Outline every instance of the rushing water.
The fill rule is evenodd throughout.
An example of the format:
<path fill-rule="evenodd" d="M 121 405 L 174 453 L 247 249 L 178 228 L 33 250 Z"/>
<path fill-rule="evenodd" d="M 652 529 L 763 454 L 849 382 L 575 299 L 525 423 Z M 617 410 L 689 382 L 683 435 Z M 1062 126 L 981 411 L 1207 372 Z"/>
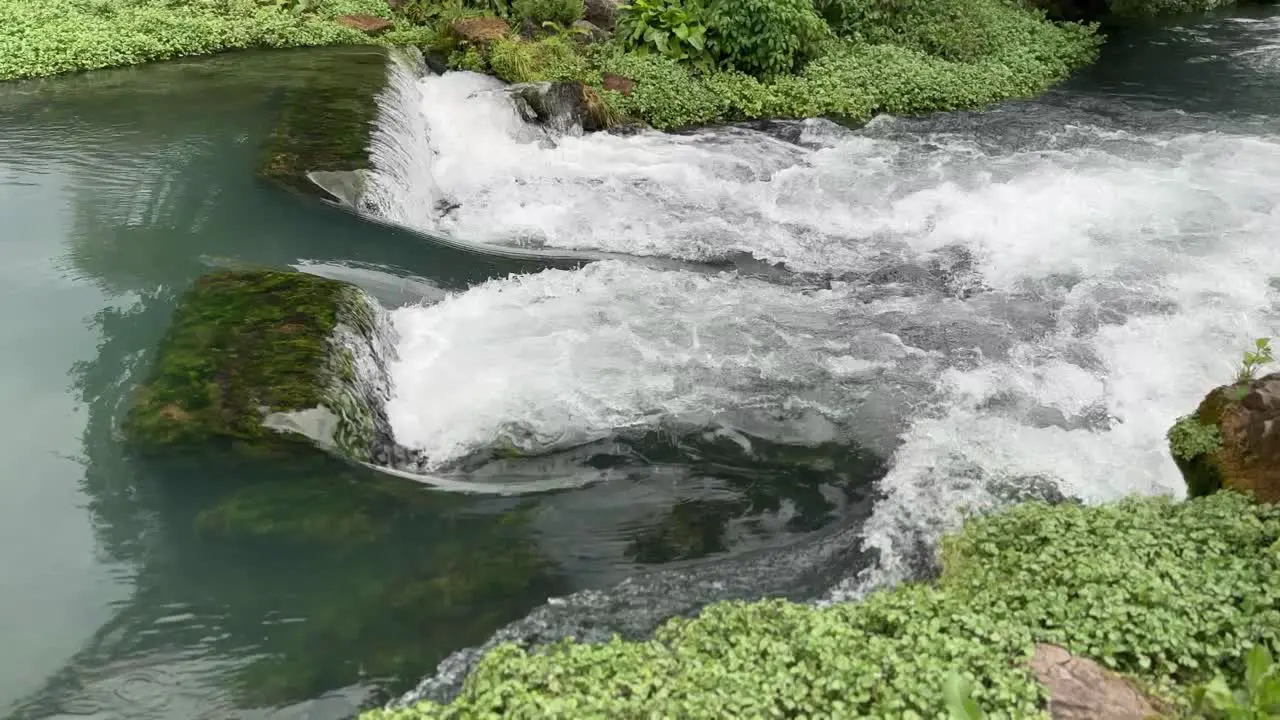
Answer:
<path fill-rule="evenodd" d="M 645 633 L 659 620 L 718 598 L 774 594 L 835 601 L 929 569 L 932 541 L 964 511 L 1030 496 L 1098 501 L 1134 492 L 1181 494 L 1181 482 L 1162 445 L 1163 429 L 1223 377 L 1250 338 L 1275 333 L 1280 261 L 1271 246 L 1280 224 L 1280 93 L 1280 15 L 1263 13 L 1118 34 L 1097 66 L 1046 97 L 974 113 L 876 121 L 855 131 L 823 120 L 680 133 L 557 137 L 525 125 L 492 80 L 464 73 L 418 78 L 399 65 L 377 136 L 378 179 L 366 210 L 391 224 L 369 223 L 253 179 L 253 168 L 282 91 L 300 86 L 350 51 L 241 55 L 0 86 L 0 213 L 7 235 L 3 440 L 10 467 L 1 504 L 0 713 L 23 718 L 344 717 L 433 676 L 418 691 L 443 696 L 486 641 Z M 114 429 L 185 285 L 211 267 L 299 267 L 360 284 L 391 309 L 397 340 L 389 415 L 397 441 L 420 457 L 421 483 L 320 460 L 304 467 L 147 464 L 123 452 Z M 585 266 L 541 269 L 535 255 L 607 258 Z"/>

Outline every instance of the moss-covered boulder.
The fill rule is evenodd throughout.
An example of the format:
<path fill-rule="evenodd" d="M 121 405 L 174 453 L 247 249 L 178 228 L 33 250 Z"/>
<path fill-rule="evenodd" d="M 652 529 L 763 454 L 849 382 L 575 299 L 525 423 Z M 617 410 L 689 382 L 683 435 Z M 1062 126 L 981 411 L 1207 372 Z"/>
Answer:
<path fill-rule="evenodd" d="M 260 172 L 262 176 L 304 193 L 316 195 L 324 192 L 307 176 L 312 172 L 345 172 L 364 171 L 369 168 L 369 146 L 374 123 L 378 113 L 377 97 L 386 86 L 388 77 L 388 56 L 385 50 L 371 47 L 322 58 L 322 64 L 307 82 L 291 87 L 284 93 L 278 117 L 266 143 Z"/>
<path fill-rule="evenodd" d="M 383 364 L 391 348 L 382 310 L 361 290 L 348 284 L 303 273 L 282 271 L 231 271 L 203 275 L 179 302 L 149 378 L 139 389 L 124 424 L 126 437 L 135 448 L 152 451 L 203 448 L 221 443 L 244 449 L 279 450 L 309 441 L 353 460 L 368 461 L 391 441 L 384 406 L 390 389 Z"/>
<path fill-rule="evenodd" d="M 1193 497 L 1207 495 L 1224 488 L 1254 495 L 1261 502 L 1280 503 L 1280 374 L 1271 374 L 1252 381 L 1219 387 L 1210 392 L 1192 414 L 1179 419 L 1168 433 L 1170 450 L 1187 483 L 1189 495 Z"/>

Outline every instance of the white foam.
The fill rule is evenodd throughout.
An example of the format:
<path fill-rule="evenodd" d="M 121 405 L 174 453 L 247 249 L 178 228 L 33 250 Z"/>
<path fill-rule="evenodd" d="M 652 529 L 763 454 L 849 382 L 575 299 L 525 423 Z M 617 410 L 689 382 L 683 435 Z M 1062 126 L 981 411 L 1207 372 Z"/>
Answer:
<path fill-rule="evenodd" d="M 488 283 L 431 306 L 406 308 L 392 314 L 401 342 L 391 371 L 397 391 L 387 409 L 399 443 L 426 453 L 436 468 L 496 443 L 535 453 L 584 443 L 626 428 L 651 427 L 682 418 L 699 425 L 720 412 L 760 409 L 773 413 L 772 433 L 786 433 L 811 410 L 850 420 L 868 394 L 870 385 L 849 379 L 849 364 L 913 367 L 927 358 L 853 313 L 859 306 L 847 289 L 803 291 L 735 277 L 657 270 L 609 260 L 574 271 L 550 271 Z"/>

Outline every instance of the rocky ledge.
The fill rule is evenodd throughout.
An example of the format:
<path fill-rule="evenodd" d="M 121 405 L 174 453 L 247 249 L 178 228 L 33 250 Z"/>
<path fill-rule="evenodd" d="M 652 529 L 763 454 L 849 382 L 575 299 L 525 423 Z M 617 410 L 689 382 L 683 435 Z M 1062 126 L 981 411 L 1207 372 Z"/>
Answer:
<path fill-rule="evenodd" d="M 347 459 L 365 462 L 383 453 L 391 438 L 384 408 L 390 388 L 383 362 L 392 349 L 382 309 L 358 287 L 295 271 L 216 272 L 200 278 L 180 301 L 147 381 L 141 385 L 123 426 L 126 438 L 135 449 L 147 452 L 199 450 L 229 446 L 233 450 L 269 454 L 315 445 Z"/>
<path fill-rule="evenodd" d="M 362 47 L 317 58 L 318 65 L 309 81 L 287 90 L 283 97 L 275 124 L 264 148 L 259 174 L 294 190 L 311 195 L 324 195 L 325 191 L 309 177 L 313 173 L 361 174 L 368 169 L 370 137 L 378 114 L 378 94 L 386 88 L 388 73 L 388 52 L 380 48 Z"/>

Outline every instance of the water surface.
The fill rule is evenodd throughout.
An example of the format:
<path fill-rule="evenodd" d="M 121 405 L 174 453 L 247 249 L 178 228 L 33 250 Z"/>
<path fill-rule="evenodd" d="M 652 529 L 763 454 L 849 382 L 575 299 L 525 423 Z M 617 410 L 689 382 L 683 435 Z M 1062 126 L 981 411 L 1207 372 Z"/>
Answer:
<path fill-rule="evenodd" d="M 817 120 L 666 136 L 549 138 L 513 121 L 507 102 L 472 75 L 411 79 L 381 137 L 404 163 L 383 166 L 382 218 L 453 239 L 452 245 L 345 213 L 254 179 L 253 169 L 283 93 L 359 50 L 245 54 L 0 86 L 0 213 L 6 233 L 2 440 L 10 464 L 1 504 L 0 711 L 24 718 L 343 717 L 402 692 L 450 658 L 424 692 L 445 693 L 485 641 L 644 633 L 662 618 L 722 597 L 840 598 L 928 570 L 933 540 L 969 509 L 1031 497 L 1106 500 L 1130 493 L 1182 494 L 1181 480 L 1163 448 L 1163 429 L 1230 373 L 1235 354 L 1276 327 L 1280 264 L 1272 248 L 1280 223 L 1280 64 L 1275 13 L 1257 12 L 1119 34 L 1096 67 L 1043 98 L 972 113 L 875 121 L 858 131 Z M 397 438 L 461 494 L 339 463 L 143 462 L 123 450 L 115 429 L 185 286 L 212 267 L 296 267 L 361 284 L 389 308 L 399 334 L 391 415 Z M 466 246 L 614 254 L 607 262 L 552 268 L 465 250 Z"/>

